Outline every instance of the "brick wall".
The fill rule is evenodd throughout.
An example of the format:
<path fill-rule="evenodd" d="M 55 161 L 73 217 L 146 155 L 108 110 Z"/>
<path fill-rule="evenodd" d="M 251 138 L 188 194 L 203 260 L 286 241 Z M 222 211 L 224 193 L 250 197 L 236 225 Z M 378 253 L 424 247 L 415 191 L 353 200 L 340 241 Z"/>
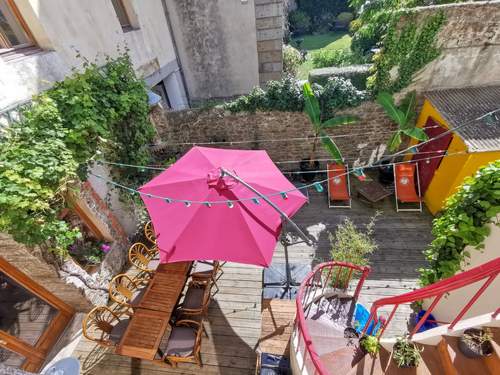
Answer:
<path fill-rule="evenodd" d="M 313 144 L 312 140 L 297 140 L 281 141 L 286 138 L 301 138 L 313 136 L 311 125 L 308 118 L 303 113 L 291 112 L 260 112 L 253 114 L 245 113 L 231 114 L 220 109 L 200 110 L 167 111 L 162 118 L 157 117 L 155 124 L 164 146 L 157 147 L 158 152 L 162 148 L 164 156 L 180 155 L 192 146 L 192 143 L 213 142 L 227 142 L 252 141 L 248 143 L 239 143 L 219 145 L 226 148 L 257 149 L 265 149 L 275 162 L 294 160 L 299 160 L 309 156 Z M 376 103 L 366 102 L 356 108 L 340 112 L 353 114 L 359 116 L 360 120 L 357 124 L 340 127 L 328 132 L 334 137 L 344 156 L 350 165 L 373 161 L 383 154 L 386 149 L 385 145 L 395 127 Z M 297 169 L 297 163 L 282 164 L 282 170 Z M 323 148 L 319 147 L 318 158 L 325 158 L 329 156 Z M 190 143 L 185 145 L 171 145 L 175 143 Z M 213 145 L 209 147 L 218 147 Z"/>
<path fill-rule="evenodd" d="M 257 46 L 259 70 L 259 80 L 261 85 L 265 85 L 267 81 L 280 79 L 283 67 L 282 52 L 282 44 L 284 28 L 284 5 L 283 0 L 255 0 L 255 11 L 257 35 Z"/>

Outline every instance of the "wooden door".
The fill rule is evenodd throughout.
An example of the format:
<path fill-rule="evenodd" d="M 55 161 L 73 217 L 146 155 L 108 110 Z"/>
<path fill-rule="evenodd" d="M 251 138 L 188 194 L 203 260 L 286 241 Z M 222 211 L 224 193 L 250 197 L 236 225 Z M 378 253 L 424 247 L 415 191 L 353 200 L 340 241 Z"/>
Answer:
<path fill-rule="evenodd" d="M 33 372 L 38 371 L 45 361 L 46 357 L 75 313 L 72 308 L 10 264 L 0 256 L 0 363 Z"/>
<path fill-rule="evenodd" d="M 442 136 L 421 146 L 418 146 L 418 153 L 413 156 L 413 160 L 417 161 L 419 173 L 421 195 L 424 195 L 433 177 L 435 172 L 439 166 L 444 155 L 449 146 L 452 139 L 452 133 L 447 134 Z M 435 121 L 429 117 L 424 128 L 425 132 L 430 139 L 439 136 L 447 131 Z"/>

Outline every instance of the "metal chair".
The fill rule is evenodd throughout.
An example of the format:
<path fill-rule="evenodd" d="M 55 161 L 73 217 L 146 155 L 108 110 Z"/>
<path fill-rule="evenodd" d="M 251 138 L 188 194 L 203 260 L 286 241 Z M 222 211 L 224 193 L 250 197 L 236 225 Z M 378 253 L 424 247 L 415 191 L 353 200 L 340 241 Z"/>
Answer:
<path fill-rule="evenodd" d="M 82 323 L 82 332 L 84 337 L 104 347 L 114 347 L 118 344 L 128 325 L 130 319 L 120 319 L 120 315 L 112 311 L 107 306 L 98 306 L 91 310 L 85 317 Z"/>
<path fill-rule="evenodd" d="M 204 330 L 202 320 L 198 321 L 188 319 L 177 321 L 170 334 L 164 353 L 163 360 L 176 368 L 179 363 L 193 363 L 197 365 L 201 368 L 203 365 L 200 352 L 201 350 L 201 337 Z"/>
<path fill-rule="evenodd" d="M 156 236 L 152 223 L 152 221 L 148 221 L 145 225 L 144 228 L 144 232 L 146 237 L 152 244 L 156 244 Z"/>
<path fill-rule="evenodd" d="M 204 316 L 207 314 L 209 303 L 210 303 L 212 282 L 198 284 L 194 282 L 190 282 L 184 298 L 177 308 L 176 315 L 178 317 L 186 317 L 198 315 Z"/>
<path fill-rule="evenodd" d="M 140 288 L 137 282 L 133 280 L 126 274 L 118 274 L 110 281 L 109 286 L 109 295 L 112 300 L 117 303 L 121 306 L 127 308 L 131 308 L 134 303 L 139 301 L 143 294 L 146 288 Z"/>
<path fill-rule="evenodd" d="M 197 261 L 192 268 L 190 276 L 193 284 L 198 285 L 206 284 L 211 283 L 215 286 L 216 290 L 215 295 L 219 290 L 218 286 L 216 282 L 217 281 L 219 272 L 223 272 L 220 263 L 217 261 L 209 262 L 211 261 Z"/>

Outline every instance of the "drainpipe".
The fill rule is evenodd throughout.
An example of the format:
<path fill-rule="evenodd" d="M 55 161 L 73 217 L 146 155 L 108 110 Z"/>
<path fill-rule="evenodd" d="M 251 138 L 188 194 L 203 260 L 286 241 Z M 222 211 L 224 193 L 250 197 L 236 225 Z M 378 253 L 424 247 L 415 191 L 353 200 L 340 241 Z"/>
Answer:
<path fill-rule="evenodd" d="M 183 85 L 188 105 L 191 109 L 191 101 L 189 95 L 188 88 L 184 73 L 183 71 L 179 53 L 172 26 L 170 16 L 166 2 L 166 0 L 161 0 L 162 5 L 171 37 L 178 67 Z"/>

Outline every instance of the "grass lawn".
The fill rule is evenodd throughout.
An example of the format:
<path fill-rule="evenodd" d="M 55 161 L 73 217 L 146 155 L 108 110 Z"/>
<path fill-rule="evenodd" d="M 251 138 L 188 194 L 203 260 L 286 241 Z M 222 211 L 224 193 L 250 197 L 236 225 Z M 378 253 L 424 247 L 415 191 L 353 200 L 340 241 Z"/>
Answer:
<path fill-rule="evenodd" d="M 325 34 L 311 35 L 305 35 L 292 39 L 291 45 L 297 48 L 296 39 L 303 39 L 301 45 L 301 49 L 305 49 L 309 52 L 323 48 L 330 49 L 348 49 L 351 44 L 351 38 L 347 32 L 330 32 Z M 312 62 L 309 58 L 299 67 L 298 79 L 307 79 L 309 71 L 313 69 Z"/>

